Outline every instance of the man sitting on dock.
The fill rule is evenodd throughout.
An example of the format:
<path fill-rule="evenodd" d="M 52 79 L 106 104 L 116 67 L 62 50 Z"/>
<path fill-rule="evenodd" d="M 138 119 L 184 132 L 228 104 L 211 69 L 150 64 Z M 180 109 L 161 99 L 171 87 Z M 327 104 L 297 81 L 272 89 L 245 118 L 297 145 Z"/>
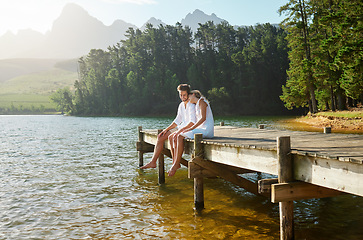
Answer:
<path fill-rule="evenodd" d="M 157 160 L 163 149 L 164 143 L 172 133 L 173 129 L 177 128 L 177 132 L 180 132 L 194 125 L 195 121 L 196 123 L 195 105 L 189 101 L 190 87 L 188 84 L 181 84 L 177 87 L 178 93 L 179 91 L 179 96 L 182 102 L 179 105 L 176 118 L 174 120 L 168 127 L 158 134 L 157 141 L 154 149 L 153 156 L 150 162 L 144 166 L 140 167 L 140 169 L 155 168 Z M 173 145 L 173 141 L 170 141 L 170 144 Z M 173 155 L 173 150 L 172 153 Z"/>

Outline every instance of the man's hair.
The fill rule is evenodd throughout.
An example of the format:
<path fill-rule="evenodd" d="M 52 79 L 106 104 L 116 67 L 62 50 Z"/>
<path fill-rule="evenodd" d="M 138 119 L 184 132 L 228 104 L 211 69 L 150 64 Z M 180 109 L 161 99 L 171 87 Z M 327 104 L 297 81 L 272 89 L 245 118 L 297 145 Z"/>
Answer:
<path fill-rule="evenodd" d="M 186 84 L 180 84 L 177 88 L 178 91 L 187 91 L 188 94 L 190 94 L 191 89 L 190 85 Z"/>

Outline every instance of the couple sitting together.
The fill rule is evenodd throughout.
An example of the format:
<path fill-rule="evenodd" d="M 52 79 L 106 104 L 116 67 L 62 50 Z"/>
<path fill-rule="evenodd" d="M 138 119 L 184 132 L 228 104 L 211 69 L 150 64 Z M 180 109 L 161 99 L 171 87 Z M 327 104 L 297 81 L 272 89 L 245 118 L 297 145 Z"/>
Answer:
<path fill-rule="evenodd" d="M 140 167 L 141 169 L 152 168 L 156 168 L 156 162 L 163 149 L 164 141 L 168 138 L 170 145 L 173 162 L 172 166 L 168 172 L 168 176 L 173 176 L 180 167 L 180 163 L 184 149 L 184 138 L 194 139 L 194 134 L 199 133 L 203 134 L 203 138 L 214 138 L 214 121 L 212 112 L 209 103 L 201 94 L 199 90 L 190 90 L 190 86 L 187 84 L 180 84 L 177 88 L 181 102 L 179 105 L 176 118 L 169 126 L 160 133 L 158 135 L 152 159 L 149 163 L 144 166 Z"/>

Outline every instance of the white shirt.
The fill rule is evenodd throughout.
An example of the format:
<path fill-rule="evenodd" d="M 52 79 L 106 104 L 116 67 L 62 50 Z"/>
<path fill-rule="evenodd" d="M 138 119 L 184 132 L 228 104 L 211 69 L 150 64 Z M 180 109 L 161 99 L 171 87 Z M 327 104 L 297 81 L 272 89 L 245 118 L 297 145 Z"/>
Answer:
<path fill-rule="evenodd" d="M 191 122 L 194 124 L 196 121 L 196 115 L 195 104 L 193 104 L 189 102 L 185 106 L 184 102 L 181 102 L 178 107 L 177 115 L 173 122 L 177 124 L 178 125 L 177 128 L 179 129 L 184 127 L 190 123 Z"/>

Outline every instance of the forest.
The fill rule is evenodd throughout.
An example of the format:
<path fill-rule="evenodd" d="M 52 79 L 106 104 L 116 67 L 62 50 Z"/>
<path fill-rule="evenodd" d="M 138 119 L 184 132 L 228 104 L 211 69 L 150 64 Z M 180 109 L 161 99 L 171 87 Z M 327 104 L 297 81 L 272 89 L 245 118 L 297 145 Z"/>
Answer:
<path fill-rule="evenodd" d="M 61 110 L 74 115 L 151 115 L 174 114 L 179 101 L 176 87 L 181 83 L 188 83 L 195 89 L 199 89 L 211 103 L 214 114 L 219 115 L 279 115 L 307 111 L 314 113 L 325 110 L 342 110 L 363 102 L 363 84 L 362 3 L 357 0 L 350 1 L 326 0 L 319 1 L 291 0 L 278 11 L 286 16 L 279 28 L 268 23 L 247 27 L 233 27 L 226 22 L 216 25 L 212 22 L 200 24 L 196 33 L 178 23 L 174 26 L 168 25 L 153 26 L 149 24 L 144 31 L 130 28 L 127 33 L 127 39 L 122 41 L 106 50 L 92 49 L 88 55 L 79 59 L 79 79 L 74 83 L 74 92 L 67 88 L 60 89 L 51 97 Z"/>

